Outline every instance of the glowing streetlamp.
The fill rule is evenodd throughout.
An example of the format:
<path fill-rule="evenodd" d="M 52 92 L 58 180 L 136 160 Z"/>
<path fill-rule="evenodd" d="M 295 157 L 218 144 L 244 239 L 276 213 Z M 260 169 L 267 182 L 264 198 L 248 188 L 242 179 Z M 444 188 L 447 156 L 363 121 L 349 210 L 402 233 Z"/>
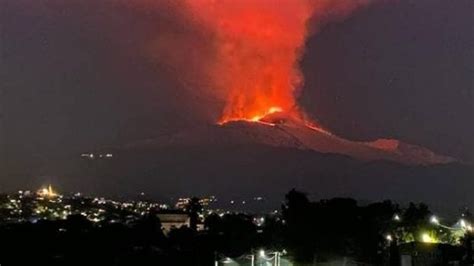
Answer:
<path fill-rule="evenodd" d="M 269 252 L 268 255 L 273 255 L 273 257 L 267 257 L 267 254 L 263 249 L 258 252 L 260 258 L 264 260 L 273 260 L 273 265 L 276 266 L 280 266 L 281 264 L 281 256 L 282 254 L 286 254 L 286 250 L 283 250 L 283 252 L 279 252 L 277 251 L 273 252 Z"/>
<path fill-rule="evenodd" d="M 471 224 L 463 219 L 460 219 L 458 223 L 462 230 L 470 232 L 474 231 L 473 230 L 473 228 Z"/>
<path fill-rule="evenodd" d="M 251 266 L 254 266 L 255 264 L 255 257 L 252 253 L 252 255 L 250 255 L 251 262 Z"/>
<path fill-rule="evenodd" d="M 430 221 L 432 224 L 438 225 L 440 224 L 439 220 L 436 216 L 432 215 L 434 216 L 431 216 Z"/>
<path fill-rule="evenodd" d="M 473 229 L 471 225 L 463 219 L 460 219 L 457 224 L 451 227 L 452 226 L 449 226 L 441 224 L 436 216 L 432 216 L 430 220 L 430 222 L 436 225 L 449 230 L 456 231 L 464 231 L 464 232 L 468 231 L 472 231 Z"/>
<path fill-rule="evenodd" d="M 231 258 L 227 257 L 221 262 L 225 264 L 232 263 L 233 261 Z"/>

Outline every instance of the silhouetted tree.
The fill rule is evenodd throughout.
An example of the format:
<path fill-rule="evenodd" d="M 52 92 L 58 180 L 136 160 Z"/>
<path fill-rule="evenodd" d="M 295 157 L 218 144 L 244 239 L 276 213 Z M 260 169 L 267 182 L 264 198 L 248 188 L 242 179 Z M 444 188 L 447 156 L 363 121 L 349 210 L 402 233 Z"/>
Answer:
<path fill-rule="evenodd" d="M 136 238 L 140 244 L 147 246 L 156 245 L 163 241 L 164 235 L 161 228 L 162 228 L 161 222 L 157 215 L 155 211 L 151 211 L 142 218 L 138 220 L 133 228 L 134 229 Z"/>
<path fill-rule="evenodd" d="M 187 208 L 186 209 L 188 210 L 190 217 L 190 228 L 195 231 L 197 230 L 197 225 L 199 221 L 199 215 L 202 211 L 203 208 L 200 202 L 200 199 L 196 197 L 193 197 L 188 204 Z"/>
<path fill-rule="evenodd" d="M 285 202 L 282 206 L 282 212 L 283 222 L 285 225 L 284 233 L 285 243 L 291 253 L 297 261 L 307 261 L 312 259 L 315 250 L 315 232 L 314 227 L 315 217 L 312 211 L 311 205 L 307 197 L 304 193 L 292 189 L 292 190 L 287 193 L 285 197 Z"/>

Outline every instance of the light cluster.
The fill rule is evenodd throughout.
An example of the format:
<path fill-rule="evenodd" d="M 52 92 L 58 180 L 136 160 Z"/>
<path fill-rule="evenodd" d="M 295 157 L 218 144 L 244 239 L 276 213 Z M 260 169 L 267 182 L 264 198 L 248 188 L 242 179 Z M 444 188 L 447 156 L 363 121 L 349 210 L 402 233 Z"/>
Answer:
<path fill-rule="evenodd" d="M 51 186 L 39 189 L 36 193 L 21 190 L 14 194 L 4 195 L 0 195 L 0 223 L 36 222 L 40 220 L 55 220 L 66 219 L 72 215 L 81 215 L 85 217 L 89 220 L 96 223 L 102 222 L 119 223 L 131 223 L 153 210 L 169 209 L 168 205 L 154 202 L 144 201 L 118 201 L 102 198 L 92 198 L 83 196 L 81 193 L 76 193 L 70 196 L 65 196 L 55 192 Z"/>

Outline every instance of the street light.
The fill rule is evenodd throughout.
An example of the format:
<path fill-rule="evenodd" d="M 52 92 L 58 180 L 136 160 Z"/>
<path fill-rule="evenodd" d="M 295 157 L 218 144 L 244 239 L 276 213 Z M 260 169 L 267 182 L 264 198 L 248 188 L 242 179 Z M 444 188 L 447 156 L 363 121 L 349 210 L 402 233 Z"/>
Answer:
<path fill-rule="evenodd" d="M 273 260 L 273 265 L 276 266 L 280 266 L 281 264 L 281 256 L 282 254 L 286 254 L 286 250 L 284 250 L 281 252 L 278 251 L 266 253 L 263 249 L 259 251 L 259 256 L 261 259 L 268 260 Z M 267 255 L 265 254 L 272 255 L 273 255 L 273 258 L 267 258 Z"/>
<path fill-rule="evenodd" d="M 398 222 L 399 221 L 401 220 L 400 216 L 397 214 L 395 214 L 393 218 L 394 220 Z"/>
<path fill-rule="evenodd" d="M 446 229 L 454 231 L 458 231 L 460 230 L 465 232 L 466 231 L 472 231 L 473 229 L 471 225 L 463 219 L 460 219 L 457 224 L 453 226 L 453 227 L 441 224 L 436 216 L 432 216 L 430 220 L 430 222 L 436 225 Z"/>
<path fill-rule="evenodd" d="M 225 264 L 232 263 L 233 261 L 231 258 L 227 257 L 221 262 Z"/>
<path fill-rule="evenodd" d="M 473 230 L 473 229 L 472 225 L 468 222 L 467 223 L 464 219 L 460 219 L 458 223 L 461 228 L 462 229 L 466 231 L 472 232 Z"/>
<path fill-rule="evenodd" d="M 432 224 L 438 225 L 440 224 L 439 220 L 436 216 L 432 215 L 434 216 L 431 216 L 430 221 Z"/>
<path fill-rule="evenodd" d="M 251 266 L 255 266 L 255 256 L 256 255 L 252 254 L 250 255 L 251 265 Z"/>

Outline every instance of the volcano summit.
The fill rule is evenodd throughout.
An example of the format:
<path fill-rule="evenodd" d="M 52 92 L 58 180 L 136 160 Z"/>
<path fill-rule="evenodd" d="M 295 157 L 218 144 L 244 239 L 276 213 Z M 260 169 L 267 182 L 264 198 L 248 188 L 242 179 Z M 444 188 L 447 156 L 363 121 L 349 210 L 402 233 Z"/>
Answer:
<path fill-rule="evenodd" d="M 216 146 L 253 145 L 264 145 L 274 147 L 291 148 L 329 154 L 335 154 L 344 155 L 362 161 L 392 161 L 408 165 L 422 165 L 443 164 L 457 161 L 453 158 L 437 154 L 426 148 L 406 143 L 393 139 L 380 139 L 370 142 L 361 142 L 348 140 L 337 136 L 319 127 L 315 126 L 294 114 L 282 112 L 273 112 L 263 117 L 253 120 L 235 120 L 216 125 L 208 125 L 174 134 L 132 143 L 126 146 L 132 148 L 159 147 L 215 145 Z"/>

